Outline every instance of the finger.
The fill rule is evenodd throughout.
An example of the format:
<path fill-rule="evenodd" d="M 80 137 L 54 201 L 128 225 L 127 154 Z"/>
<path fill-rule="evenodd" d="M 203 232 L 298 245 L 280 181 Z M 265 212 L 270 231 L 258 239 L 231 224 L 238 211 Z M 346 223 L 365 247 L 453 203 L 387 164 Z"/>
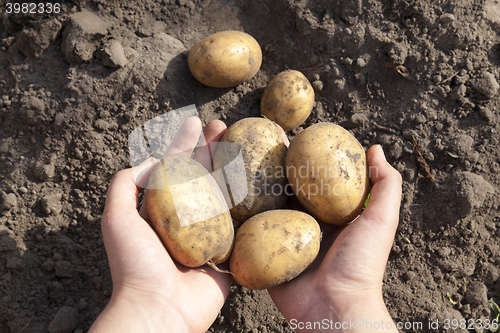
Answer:
<path fill-rule="evenodd" d="M 109 253 L 116 253 L 118 249 L 123 249 L 119 240 L 124 237 L 126 238 L 130 230 L 137 230 L 137 228 L 151 228 L 145 223 L 138 223 L 138 221 L 143 221 L 136 208 L 138 202 L 139 188 L 137 187 L 132 169 L 124 169 L 115 174 L 111 182 L 106 197 L 106 201 L 101 226 L 104 240 L 107 250 L 112 251 Z"/>
<path fill-rule="evenodd" d="M 154 168 L 157 164 L 157 159 L 150 157 L 138 166 L 132 168 L 131 171 L 133 175 L 134 180 L 139 192 L 146 188 L 147 188 L 148 182 L 149 177 Z M 146 200 L 144 196 L 143 203 L 139 210 L 139 215 L 148 222 L 149 220 L 149 216 L 147 212 L 146 205 L 144 204 Z"/>
<path fill-rule="evenodd" d="M 183 123 L 174 137 L 171 144 L 164 155 L 166 156 L 178 155 L 183 156 L 190 157 L 195 146 L 201 131 L 201 120 L 197 117 L 190 117 Z M 141 163 L 141 168 L 137 167 L 132 169 L 136 179 L 137 179 L 137 183 L 142 189 L 147 187 L 147 183 L 149 176 L 157 162 L 151 157 L 152 161 L 147 169 Z M 139 210 L 139 215 L 148 222 L 149 220 L 149 216 L 146 205 L 143 203 Z M 146 202 L 146 198 L 144 198 L 144 202 Z"/>
<path fill-rule="evenodd" d="M 133 176 L 134 181 L 136 186 L 139 188 L 139 192 L 147 187 L 148 180 L 151 173 L 157 163 L 157 159 L 150 157 L 143 162 L 139 165 L 131 169 Z"/>
<path fill-rule="evenodd" d="M 370 148 L 367 154 L 369 169 L 373 186 L 371 190 L 369 203 L 359 218 L 350 225 L 346 227 L 346 231 L 355 233 L 357 238 L 368 240 L 374 240 L 378 243 L 377 247 L 377 251 L 384 251 L 389 253 L 392 244 L 399 220 L 399 212 L 402 193 L 402 179 L 398 171 L 393 168 L 385 159 L 384 154 L 380 145 L 375 145 Z"/>
<path fill-rule="evenodd" d="M 139 215 L 145 220 L 149 222 L 150 222 L 150 219 L 146 203 L 148 191 L 146 190 L 144 194 L 144 198 L 141 206 L 139 210 Z"/>
<path fill-rule="evenodd" d="M 201 120 L 197 117 L 190 117 L 182 124 L 178 131 L 175 135 L 170 145 L 165 154 L 165 156 L 170 156 L 174 155 L 181 156 L 190 157 L 197 143 L 202 129 L 202 125 Z"/>
<path fill-rule="evenodd" d="M 350 273 L 355 275 L 360 280 L 367 276 L 372 277 L 371 281 L 381 283 L 388 256 L 393 242 L 399 219 L 399 211 L 402 192 L 402 180 L 400 174 L 386 161 L 380 146 L 376 145 L 370 148 L 367 154 L 367 158 L 373 184 L 368 205 L 359 218 L 344 228 L 336 239 L 327 255 L 328 261 L 335 262 L 337 266 L 343 266 L 345 272 L 350 268 Z M 354 258 L 363 258 L 363 270 L 352 264 Z"/>
<path fill-rule="evenodd" d="M 138 196 L 143 189 L 147 187 L 147 182 L 150 175 L 157 163 L 156 158 L 150 157 L 138 166 L 120 171 L 112 178 L 106 197 L 106 202 L 103 217 L 105 216 L 109 207 L 113 207 L 114 210 L 118 212 L 125 212 L 125 214 L 129 214 L 133 211 L 137 213 Z"/>
<path fill-rule="evenodd" d="M 381 145 L 375 145 L 370 148 L 367 155 L 370 176 L 373 186 L 371 191 L 369 203 L 360 217 L 362 224 L 368 221 L 373 228 L 379 229 L 379 232 L 387 234 L 391 244 L 398 224 L 400 205 L 402 194 L 402 178 L 398 171 L 393 168 L 386 160 Z"/>
<path fill-rule="evenodd" d="M 208 170 L 212 170 L 211 165 L 210 152 L 215 152 L 217 142 L 220 140 L 226 129 L 226 125 L 222 122 L 217 120 L 208 123 L 204 131 L 204 134 L 200 137 L 199 142 L 194 155 L 194 159 L 204 165 Z M 176 135 L 176 137 L 183 133 L 188 136 L 191 135 L 192 139 L 195 135 L 198 136 L 196 128 L 191 133 L 182 127 L 186 126 L 190 126 L 192 121 L 196 127 L 197 125 L 196 117 L 191 117 L 185 121 Z M 140 216 L 147 221 L 149 221 L 149 215 L 145 204 L 146 200 L 147 192 L 143 201 L 144 202 L 139 211 Z M 193 146 L 193 141 L 188 141 L 188 140 L 181 144 L 185 146 Z M 178 145 L 180 142 L 175 139 L 170 147 L 174 148 L 174 145 Z M 189 148 L 188 151 L 182 151 L 187 154 L 183 156 L 190 156 L 191 154 Z M 167 151 L 167 157 L 173 150 Z M 149 178 L 149 175 L 153 169 L 152 167 L 147 175 Z M 206 149 L 202 152 L 198 152 L 199 149 Z M 205 145 L 207 141 L 210 145 L 209 146 Z M 204 160 L 201 158 L 207 158 Z"/>
<path fill-rule="evenodd" d="M 199 141 L 193 157 L 193 159 L 199 162 L 209 171 L 213 171 L 213 156 L 217 148 L 218 143 L 221 139 L 227 129 L 226 125 L 222 121 L 218 120 L 214 120 L 207 124 Z"/>
<path fill-rule="evenodd" d="M 214 120 L 207 125 L 204 130 L 202 135 L 201 135 L 196 149 L 193 158 L 202 164 L 208 170 L 212 171 L 212 158 L 217 146 L 217 144 L 220 140 L 225 132 L 227 128 L 223 122 L 218 120 Z M 149 216 L 146 205 L 143 203 L 139 211 L 140 216 L 147 221 L 149 221 Z M 147 191 L 146 190 L 144 201 L 146 202 Z M 181 131 L 179 129 L 179 134 Z"/>
<path fill-rule="evenodd" d="M 115 174 L 111 181 L 106 197 L 105 210 L 104 208 L 103 218 L 108 217 L 112 206 L 114 212 L 119 212 L 123 214 L 128 214 L 133 212 L 137 213 L 136 209 L 138 201 L 139 188 L 137 187 L 134 172 L 130 169 L 124 169 Z"/>

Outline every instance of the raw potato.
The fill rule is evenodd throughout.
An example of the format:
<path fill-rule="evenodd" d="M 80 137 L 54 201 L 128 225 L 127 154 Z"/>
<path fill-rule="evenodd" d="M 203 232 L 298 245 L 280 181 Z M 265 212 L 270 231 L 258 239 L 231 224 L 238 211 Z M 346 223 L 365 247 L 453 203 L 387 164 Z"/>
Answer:
<path fill-rule="evenodd" d="M 371 186 L 365 152 L 362 146 L 353 135 L 340 126 L 330 123 L 317 123 L 302 131 L 293 139 L 286 158 L 287 176 L 295 194 L 304 207 L 315 217 L 321 221 L 336 225 L 343 225 L 352 221 L 361 211 Z"/>
<path fill-rule="evenodd" d="M 282 208 L 287 200 L 286 188 L 287 182 L 285 169 L 286 147 L 276 125 L 272 122 L 263 118 L 245 118 L 230 126 L 219 143 L 214 158 L 214 176 L 222 189 L 226 189 L 232 197 L 227 199 L 228 205 L 234 204 L 230 211 L 232 216 L 237 222 L 242 223 L 251 217 L 264 211 Z M 226 183 L 222 174 L 224 169 Z M 241 151 L 241 158 L 237 157 Z M 235 168 L 238 164 L 240 164 L 240 168 Z"/>
<path fill-rule="evenodd" d="M 236 233 L 234 248 L 230 260 L 230 270 L 234 275 L 235 280 L 244 287 L 255 290 L 266 289 L 291 280 L 304 271 L 313 261 L 319 252 L 321 237 L 320 227 L 314 218 L 305 213 L 291 210 L 274 210 L 259 214 L 246 221 Z"/>
<path fill-rule="evenodd" d="M 217 184 L 209 172 L 199 163 L 187 157 L 171 156 L 165 158 L 155 168 L 150 176 L 145 200 L 152 226 L 166 247 L 171 256 L 184 266 L 191 267 L 198 267 L 208 263 L 221 263 L 229 257 L 232 247 L 234 236 L 233 224 L 224 197 Z"/>
<path fill-rule="evenodd" d="M 195 44 L 191 49 L 188 55 L 188 64 L 191 72 L 196 79 L 207 86 L 221 88 L 232 87 L 250 79 L 256 74 L 260 67 L 262 62 L 262 51 L 257 41 L 251 36 L 243 32 L 237 31 L 223 31 L 212 35 Z"/>
<path fill-rule="evenodd" d="M 279 124 L 285 131 L 289 131 L 303 124 L 310 114 L 312 110 L 315 96 L 314 91 L 310 83 L 307 79 L 301 72 L 294 70 L 288 70 L 278 74 L 273 78 L 264 92 L 260 103 L 261 114 L 267 118 Z"/>

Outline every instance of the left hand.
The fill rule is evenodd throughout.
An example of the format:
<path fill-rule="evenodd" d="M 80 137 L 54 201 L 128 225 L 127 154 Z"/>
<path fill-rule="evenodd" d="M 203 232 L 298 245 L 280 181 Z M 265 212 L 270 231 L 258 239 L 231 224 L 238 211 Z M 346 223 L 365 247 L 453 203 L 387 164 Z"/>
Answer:
<path fill-rule="evenodd" d="M 198 268 L 187 268 L 173 260 L 156 234 L 148 223 L 148 215 L 146 209 L 137 210 L 139 193 L 143 190 L 138 184 L 142 185 L 157 162 L 151 158 L 135 168 L 120 171 L 113 177 L 108 192 L 101 226 L 113 282 L 113 292 L 109 304 L 93 325 L 90 332 L 154 332 L 158 331 L 185 332 L 206 332 L 216 318 L 227 297 L 232 280 L 231 275 L 219 273 L 206 266 Z M 170 155 L 179 154 L 189 157 L 197 144 L 202 128 L 201 121 L 195 116 L 185 121 L 176 135 L 166 154 Z M 209 123 L 204 130 L 204 135 L 207 145 L 197 148 L 194 158 L 212 172 L 210 150 L 215 150 L 216 145 L 226 130 L 226 124 L 216 120 Z M 135 179 L 140 173 L 143 179 Z"/>

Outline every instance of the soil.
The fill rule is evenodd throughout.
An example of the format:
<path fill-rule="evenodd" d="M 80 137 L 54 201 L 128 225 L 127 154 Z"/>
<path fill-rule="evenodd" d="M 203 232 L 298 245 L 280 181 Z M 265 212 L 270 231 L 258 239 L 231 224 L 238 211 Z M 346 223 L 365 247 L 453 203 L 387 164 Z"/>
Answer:
<path fill-rule="evenodd" d="M 335 122 L 350 130 L 366 148 L 379 142 L 404 180 L 400 223 L 386 270 L 383 294 L 394 321 L 404 323 L 423 322 L 423 329 L 405 327 L 401 331 L 444 332 L 427 327 L 430 321 L 496 318 L 487 300 L 500 295 L 500 98 L 500 2 L 496 0 L 457 1 L 305 0 L 146 0 L 121 2 L 101 0 L 61 1 L 59 13 L 8 14 L 6 0 L 1 2 L 0 49 L 0 332 L 85 332 L 109 301 L 112 284 L 99 224 L 109 181 L 116 171 L 130 166 L 128 138 L 132 131 L 148 120 L 177 108 L 195 103 L 203 123 L 219 118 L 229 125 L 242 118 L 260 115 L 259 104 L 263 90 L 274 75 L 288 68 L 302 71 L 317 90 L 315 108 L 302 128 L 316 122 Z M 186 52 L 196 42 L 214 32 L 231 29 L 244 31 L 255 37 L 263 49 L 263 66 L 252 80 L 230 89 L 209 88 L 197 82 L 187 68 Z M 273 304 L 266 291 L 250 291 L 233 284 L 230 296 L 209 332 L 292 332 L 291 328 Z M 291 139 L 298 129 L 288 133 Z"/>

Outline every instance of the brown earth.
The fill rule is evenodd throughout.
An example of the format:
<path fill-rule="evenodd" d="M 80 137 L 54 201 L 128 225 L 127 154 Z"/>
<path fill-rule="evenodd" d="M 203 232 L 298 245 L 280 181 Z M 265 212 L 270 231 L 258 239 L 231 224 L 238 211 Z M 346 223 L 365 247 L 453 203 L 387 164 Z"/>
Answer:
<path fill-rule="evenodd" d="M 496 318 L 487 300 L 500 301 L 500 212 L 499 208 L 500 170 L 500 2 L 496 0 L 455 1 L 307 0 L 149 0 L 118 2 L 102 0 L 64 1 L 58 14 L 7 14 L 6 0 L 1 3 L 0 48 L 0 332 L 46 332 L 52 321 L 51 332 L 66 325 L 70 331 L 85 332 L 109 300 L 112 284 L 99 226 L 108 182 L 115 172 L 130 165 L 127 136 L 145 121 L 182 106 L 195 103 L 204 123 L 219 118 L 229 125 L 244 117 L 259 116 L 259 101 L 264 88 L 274 75 L 288 68 L 302 71 L 317 89 L 315 109 L 303 127 L 322 121 L 332 121 L 350 129 L 366 148 L 376 143 L 382 144 L 390 161 L 404 177 L 404 192 L 399 227 L 385 275 L 384 296 L 395 322 L 423 322 L 423 329 L 405 329 L 401 331 L 445 331 L 428 329 L 428 321 Z M 187 68 L 186 52 L 194 43 L 212 33 L 229 29 L 245 31 L 255 37 L 263 49 L 263 67 L 251 81 L 230 89 L 207 88 L 196 81 Z M 265 291 L 250 291 L 234 285 L 227 302 L 209 332 L 292 332 Z M 424 159 L 428 165 L 428 170 L 418 161 Z"/>

